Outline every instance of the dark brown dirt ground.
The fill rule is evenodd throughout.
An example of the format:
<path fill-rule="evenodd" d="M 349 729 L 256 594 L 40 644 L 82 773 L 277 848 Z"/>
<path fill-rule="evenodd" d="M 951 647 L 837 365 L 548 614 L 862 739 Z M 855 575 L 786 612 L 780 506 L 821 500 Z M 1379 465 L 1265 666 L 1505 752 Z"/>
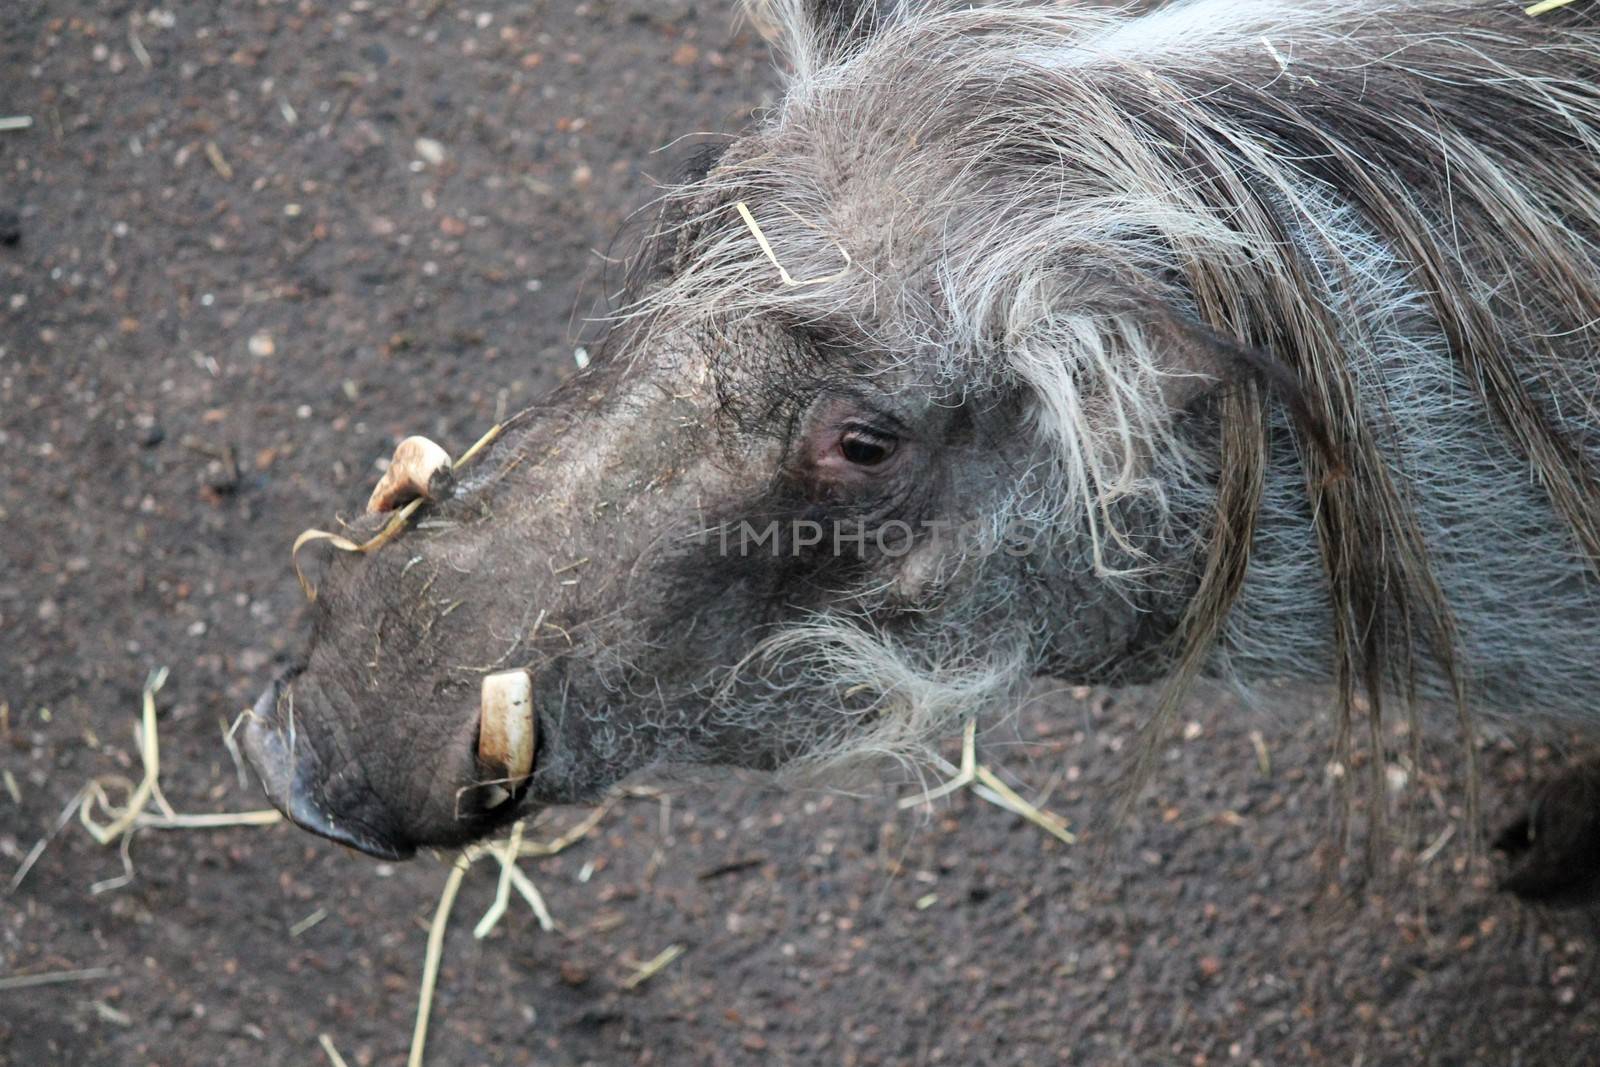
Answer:
<path fill-rule="evenodd" d="M 180 811 L 258 808 L 258 794 L 240 787 L 218 737 L 292 640 L 300 604 L 287 549 L 297 531 L 357 508 L 398 434 L 423 431 L 456 449 L 566 373 L 596 297 L 598 257 L 672 157 L 652 150 L 683 133 L 734 129 L 775 84 L 763 46 L 718 0 L 448 4 L 439 0 L 250 0 L 227 4 L 8 0 L 0 17 L 0 114 L 33 115 L 32 130 L 0 133 L 0 243 L 0 345 L 0 761 L 21 799 L 0 790 L 0 879 L 6 880 L 86 778 L 129 770 L 139 685 L 154 664 L 173 668 L 161 701 L 166 791 Z M 563 929 L 546 935 L 519 909 L 484 943 L 469 932 L 493 892 L 489 866 L 472 870 L 445 949 L 430 1064 L 1575 1064 L 1600 1059 L 1600 1016 L 1587 920 L 1531 913 L 1492 890 L 1493 864 L 1467 858 L 1458 773 L 1422 775 L 1420 843 L 1455 834 L 1436 854 L 1363 891 L 1333 876 L 1324 698 L 1284 689 L 1261 715 L 1218 693 L 1196 703 L 1130 828 L 1113 842 L 1064 847 L 997 809 L 961 796 L 927 816 L 894 810 L 890 791 L 781 793 L 737 781 L 622 805 L 591 840 L 531 870 Z M 404 1063 L 427 922 L 446 871 L 437 860 L 385 867 L 284 827 L 144 835 L 135 842 L 136 881 L 95 896 L 89 886 L 121 871 L 117 858 L 70 825 L 0 908 L 0 976 L 110 966 L 105 979 L 0 993 L 0 1065 L 324 1063 L 316 1035 L 327 1032 L 352 1065 Z M 1144 696 L 1046 692 L 984 750 L 1011 778 L 1081 824 L 1108 806 Z M 1501 745 L 1486 750 L 1485 823 L 1503 819 L 1554 758 Z M 633 964 L 676 942 L 688 951 L 636 992 L 619 987 Z M 445 158 L 423 162 L 417 138 L 437 140 Z M 1265 770 L 1248 735 L 1256 728 L 1272 756 Z"/>

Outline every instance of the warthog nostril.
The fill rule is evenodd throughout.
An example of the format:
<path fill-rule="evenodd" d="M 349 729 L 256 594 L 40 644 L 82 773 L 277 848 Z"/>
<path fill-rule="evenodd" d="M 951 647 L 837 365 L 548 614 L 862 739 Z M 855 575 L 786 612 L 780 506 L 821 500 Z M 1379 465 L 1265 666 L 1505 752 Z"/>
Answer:
<path fill-rule="evenodd" d="M 498 778 L 496 784 L 503 786 L 507 795 L 497 797 L 501 803 L 530 776 L 532 770 L 537 739 L 530 672 L 525 668 L 486 675 L 482 681 L 478 749 L 479 760 Z"/>

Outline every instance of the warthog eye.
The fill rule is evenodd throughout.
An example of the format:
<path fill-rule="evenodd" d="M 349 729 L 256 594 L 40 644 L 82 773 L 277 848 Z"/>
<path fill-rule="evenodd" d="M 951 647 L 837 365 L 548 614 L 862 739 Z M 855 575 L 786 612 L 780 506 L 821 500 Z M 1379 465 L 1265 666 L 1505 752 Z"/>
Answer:
<path fill-rule="evenodd" d="M 909 431 L 902 432 L 903 424 L 894 414 L 852 397 L 824 396 L 806 414 L 795 445 L 791 469 L 812 496 L 854 501 L 893 490 L 909 479 L 908 465 L 918 453 L 915 436 Z"/>
<path fill-rule="evenodd" d="M 892 438 L 874 432 L 861 429 L 849 429 L 840 436 L 838 447 L 841 455 L 852 464 L 865 467 L 875 466 L 884 462 L 894 453 L 897 442 Z"/>

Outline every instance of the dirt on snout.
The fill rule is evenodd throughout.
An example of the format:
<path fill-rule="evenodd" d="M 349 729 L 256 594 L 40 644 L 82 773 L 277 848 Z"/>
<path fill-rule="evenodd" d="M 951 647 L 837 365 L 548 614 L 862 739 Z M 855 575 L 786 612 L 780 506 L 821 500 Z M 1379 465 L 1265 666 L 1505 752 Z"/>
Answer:
<path fill-rule="evenodd" d="M 570 372 L 604 294 L 606 250 L 683 146 L 656 153 L 675 136 L 734 130 L 776 87 L 764 43 L 722 3 L 384 0 L 120 3 L 10 0 L 0 21 L 0 118 L 32 118 L 0 127 L 0 852 L 4 884 L 87 779 L 138 771 L 131 731 L 148 670 L 172 668 L 159 700 L 165 794 L 180 812 L 257 809 L 259 791 L 240 782 L 220 736 L 293 640 L 301 603 L 287 548 L 298 531 L 359 510 L 396 438 L 422 432 L 455 450 Z M 1396 761 L 1389 778 L 1416 788 L 1406 854 L 1366 887 L 1334 856 L 1341 775 L 1328 767 L 1327 699 L 1287 689 L 1264 694 L 1265 714 L 1211 692 L 1185 712 L 1148 796 L 1116 839 L 1088 831 L 1071 847 L 969 794 L 901 813 L 894 788 L 780 793 L 746 781 L 688 787 L 620 803 L 585 840 L 553 859 L 524 862 L 559 925 L 547 934 L 519 901 L 485 941 L 470 932 L 495 892 L 492 864 L 473 867 L 445 942 L 429 1064 L 1574 1064 L 1600 1061 L 1600 1008 L 1590 919 L 1529 911 L 1494 890 L 1494 863 L 1469 854 L 1459 766 L 1447 734 L 1422 768 Z M 309 1064 L 329 1062 L 320 1034 L 352 1065 L 405 1063 L 428 922 L 447 867 L 436 859 L 381 865 L 284 827 L 142 833 L 134 842 L 132 883 L 91 892 L 123 865 L 69 822 L 0 907 L 0 1065 Z M 1042 689 L 1014 723 L 983 739 L 981 754 L 1003 777 L 1084 828 L 1110 808 L 1147 695 Z M 1486 741 L 1483 830 L 1491 834 L 1565 758 Z M 638 969 L 675 945 L 683 951 L 644 981 Z M 529 832 L 542 840 L 576 820 L 573 812 Z M 17 988 L 13 978 L 61 973 L 58 983 Z"/>

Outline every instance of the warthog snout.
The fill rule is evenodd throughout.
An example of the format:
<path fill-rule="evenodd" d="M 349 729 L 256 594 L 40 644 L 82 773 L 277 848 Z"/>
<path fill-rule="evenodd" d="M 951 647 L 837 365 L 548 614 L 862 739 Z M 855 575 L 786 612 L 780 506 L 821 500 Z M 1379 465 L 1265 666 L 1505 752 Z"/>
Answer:
<path fill-rule="evenodd" d="M 243 750 L 271 802 L 292 822 L 311 832 L 384 859 L 409 858 L 415 848 L 398 846 L 385 813 L 353 810 L 333 813 L 330 797 L 324 791 L 324 767 L 315 750 L 298 731 L 293 702 L 287 684 L 275 679 L 259 697 L 243 731 Z"/>
<path fill-rule="evenodd" d="M 495 813 L 525 786 L 532 771 L 536 743 L 531 678 L 527 671 L 518 670 L 489 675 L 483 681 L 479 715 L 442 746 L 419 741 L 416 753 L 421 764 L 430 768 L 423 788 L 413 795 L 382 793 L 370 785 L 360 743 L 348 734 L 327 738 L 324 731 L 304 730 L 301 726 L 326 714 L 327 707 L 339 705 L 290 673 L 273 681 L 256 701 L 243 732 L 243 750 L 270 800 L 290 821 L 311 832 L 382 859 L 405 859 L 420 845 L 446 845 L 482 832 L 495 821 Z"/>

